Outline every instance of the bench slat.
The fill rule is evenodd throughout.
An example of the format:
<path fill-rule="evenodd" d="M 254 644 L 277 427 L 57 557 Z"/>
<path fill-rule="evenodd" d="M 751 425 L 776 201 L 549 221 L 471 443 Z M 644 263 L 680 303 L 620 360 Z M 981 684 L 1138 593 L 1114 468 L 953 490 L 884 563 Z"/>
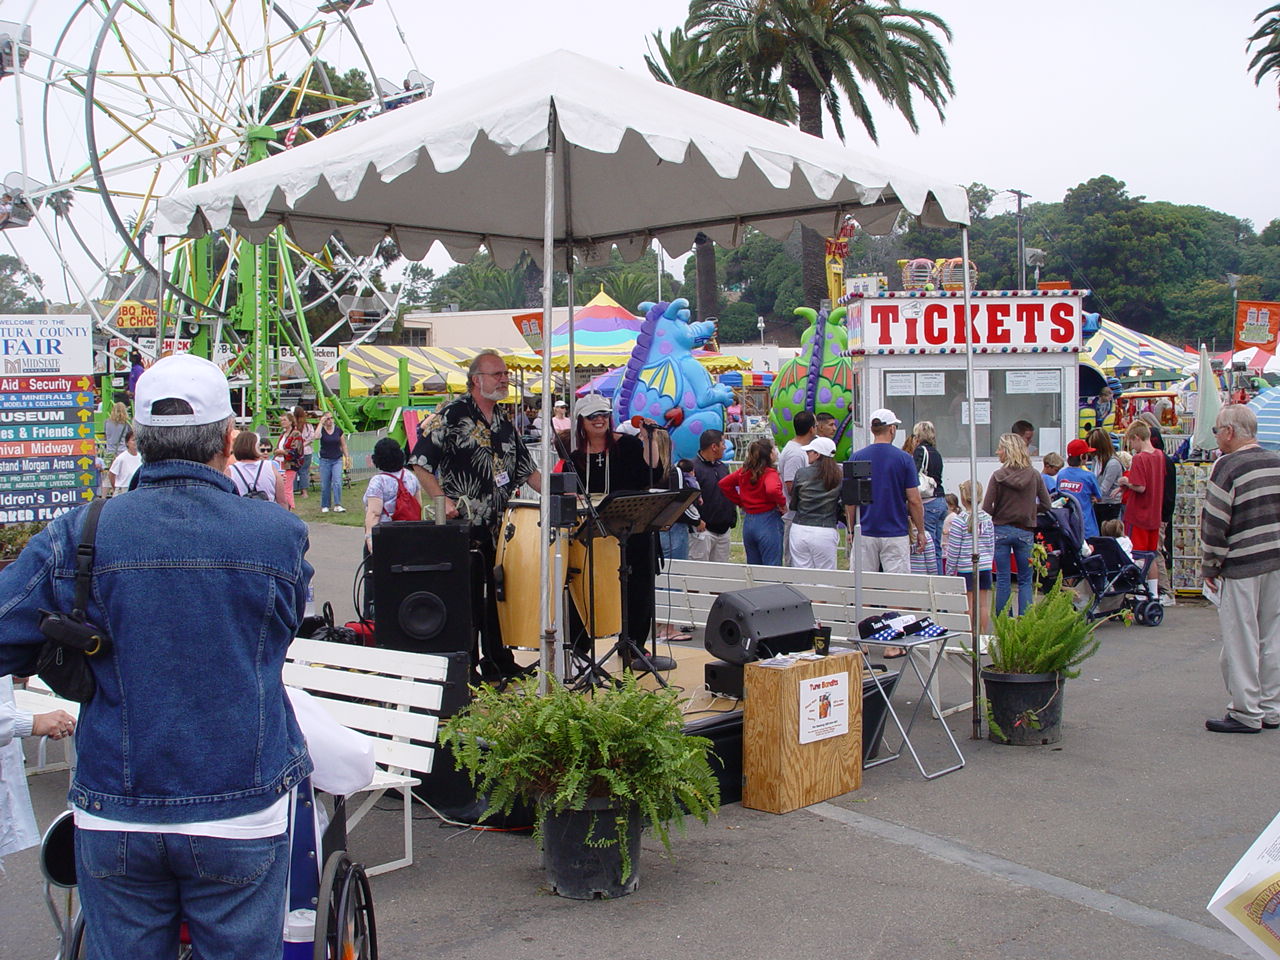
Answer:
<path fill-rule="evenodd" d="M 286 662 L 283 668 L 283 677 L 286 684 L 320 695 L 326 693 L 439 711 L 443 698 L 442 684 L 356 672 L 346 669 L 337 669 L 317 664 Z"/>
<path fill-rule="evenodd" d="M 401 677 L 408 677 L 440 683 L 446 680 L 449 661 L 446 657 L 371 647 L 342 644 L 299 638 L 293 641 L 288 652 L 288 659 L 297 662 L 309 662 Z"/>

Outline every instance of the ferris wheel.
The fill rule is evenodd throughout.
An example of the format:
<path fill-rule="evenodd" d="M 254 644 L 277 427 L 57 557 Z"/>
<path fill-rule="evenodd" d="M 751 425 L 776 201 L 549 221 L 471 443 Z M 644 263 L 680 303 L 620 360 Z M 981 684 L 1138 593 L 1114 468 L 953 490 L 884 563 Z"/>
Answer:
<path fill-rule="evenodd" d="M 228 230 L 208 240 L 162 240 L 149 235 L 158 202 L 176 188 L 206 180 L 430 94 L 432 83 L 413 66 L 401 83 L 378 78 L 373 59 L 385 70 L 385 45 L 373 53 L 356 28 L 375 0 L 330 0 L 321 4 L 282 0 L 41 0 L 26 6 L 26 15 L 0 26 L 0 83 L 13 85 L 22 169 L 3 178 L 13 201 L 12 227 L 24 225 L 23 241 L 42 236 L 57 254 L 68 301 L 86 303 L 100 329 L 118 344 L 142 345 L 150 355 L 176 349 L 202 353 L 226 368 L 233 383 L 245 386 L 245 403 L 259 423 L 277 408 L 290 383 L 324 395 L 319 371 L 349 330 L 363 340 L 395 317 L 395 297 L 378 289 L 377 273 L 397 252 L 388 248 L 381 258 L 354 256 L 337 238 L 318 256 L 297 249 L 280 229 L 265 243 L 252 244 Z M 359 325 L 349 325 L 345 309 L 356 298 L 363 305 Z M 0 0 L 0 19 L 19 5 Z M 147 321 L 154 322 L 154 337 L 142 338 Z"/>

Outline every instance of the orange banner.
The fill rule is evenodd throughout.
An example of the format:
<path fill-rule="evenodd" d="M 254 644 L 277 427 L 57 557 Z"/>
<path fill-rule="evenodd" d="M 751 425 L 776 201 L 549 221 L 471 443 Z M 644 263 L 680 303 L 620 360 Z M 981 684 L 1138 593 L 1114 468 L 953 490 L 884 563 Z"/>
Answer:
<path fill-rule="evenodd" d="M 545 332 L 542 326 L 542 311 L 514 315 L 512 319 L 514 324 L 533 352 L 540 356 L 543 354 Z"/>
<path fill-rule="evenodd" d="M 1277 343 L 1280 332 L 1280 303 L 1274 302 L 1250 301 L 1241 300 L 1237 303 L 1235 323 L 1235 351 L 1253 348 L 1262 349 L 1272 353 L 1277 352 Z"/>

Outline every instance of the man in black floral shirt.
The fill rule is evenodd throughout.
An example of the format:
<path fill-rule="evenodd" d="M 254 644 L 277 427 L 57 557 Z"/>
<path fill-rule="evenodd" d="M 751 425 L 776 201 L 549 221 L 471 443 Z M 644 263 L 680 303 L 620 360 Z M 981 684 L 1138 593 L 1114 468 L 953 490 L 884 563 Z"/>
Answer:
<path fill-rule="evenodd" d="M 473 577 L 473 615 L 481 630 L 482 674 L 489 678 L 509 677 L 520 672 L 509 649 L 502 644 L 494 597 L 493 569 L 496 562 L 496 536 L 506 506 L 516 488 L 526 483 L 540 492 L 542 479 L 529 452 L 514 427 L 497 405 L 508 397 L 508 373 L 504 359 L 494 351 L 482 351 L 473 361 L 468 372 L 468 393 L 441 406 L 430 419 L 409 460 L 423 489 L 431 498 L 445 496 L 446 518 L 464 517 L 471 521 L 473 549 L 478 554 L 484 577 Z"/>

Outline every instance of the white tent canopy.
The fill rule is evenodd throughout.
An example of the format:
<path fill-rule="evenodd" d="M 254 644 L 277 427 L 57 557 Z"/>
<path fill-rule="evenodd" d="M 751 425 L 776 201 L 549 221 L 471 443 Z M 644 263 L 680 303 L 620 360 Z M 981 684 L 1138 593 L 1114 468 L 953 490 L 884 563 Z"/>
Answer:
<path fill-rule="evenodd" d="M 968 223 L 968 200 L 962 188 L 891 167 L 875 158 L 660 83 L 561 50 L 372 119 L 162 200 L 155 232 L 162 236 L 197 236 L 229 226 L 258 242 L 281 223 L 300 246 L 315 252 L 338 230 L 348 247 L 365 254 L 390 235 L 408 258 L 421 259 L 438 239 L 455 259 L 468 261 L 483 244 L 501 267 L 511 267 L 524 249 L 540 260 L 543 240 L 543 154 L 555 129 L 561 158 L 554 232 L 558 248 L 570 240 L 588 260 L 617 243 L 626 259 L 636 259 L 655 237 L 674 255 L 685 254 L 699 229 L 722 245 L 737 246 L 747 223 L 780 238 L 798 221 L 831 236 L 845 213 L 853 214 L 867 232 L 887 234 L 902 209 L 935 226 Z"/>
<path fill-rule="evenodd" d="M 281 225 L 305 250 L 318 251 L 335 232 L 355 253 L 369 253 L 385 237 L 393 238 L 407 257 L 421 259 L 438 240 L 455 259 L 468 260 L 484 245 L 499 266 L 511 267 L 525 249 L 540 263 L 566 267 L 569 247 L 587 264 L 607 260 L 612 244 L 630 261 L 638 258 L 656 237 L 670 253 L 686 254 L 699 230 L 727 247 L 741 243 L 746 224 L 779 238 L 801 223 L 830 236 L 848 213 L 869 233 L 887 234 L 903 210 L 934 226 L 968 224 L 968 200 L 963 188 L 889 167 L 876 159 L 724 105 L 561 50 L 388 113 L 168 197 L 160 203 L 155 235 L 197 237 L 229 226 L 257 242 Z M 564 665 L 556 659 L 549 498 L 541 499 L 540 625 L 542 675 L 564 676 Z M 551 363 L 543 365 L 543 416 L 551 418 Z M 545 478 L 553 461 L 549 430 L 542 439 L 539 461 Z M 543 315 L 552 316 L 552 270 L 543 273 Z M 961 245 L 967 263 L 967 232 Z"/>

